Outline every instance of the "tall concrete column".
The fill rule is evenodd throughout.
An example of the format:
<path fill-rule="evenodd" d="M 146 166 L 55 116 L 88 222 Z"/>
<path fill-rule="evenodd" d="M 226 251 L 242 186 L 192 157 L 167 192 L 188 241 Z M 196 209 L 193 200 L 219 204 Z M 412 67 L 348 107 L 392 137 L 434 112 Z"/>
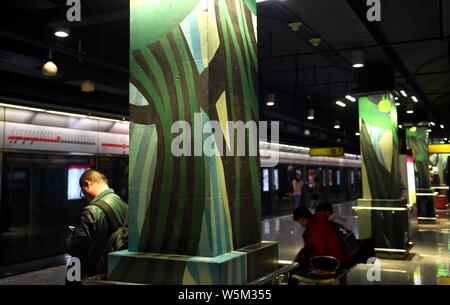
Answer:
<path fill-rule="evenodd" d="M 406 130 L 406 138 L 407 146 L 413 151 L 416 177 L 416 193 L 418 212 L 418 219 L 422 222 L 436 222 L 435 193 L 431 188 L 429 170 L 430 160 L 429 162 L 428 145 L 428 123 L 420 123 L 415 126 L 411 127 Z"/>
<path fill-rule="evenodd" d="M 257 132 L 250 130 L 246 131 L 246 156 L 230 156 L 225 151 L 236 153 L 235 141 L 236 131 L 230 131 L 228 121 L 258 122 L 256 16 L 256 0 L 131 0 L 130 101 L 131 126 L 129 189 L 129 250 L 109 255 L 108 276 L 111 280 L 157 284 L 241 284 L 276 269 L 277 243 L 261 242 L 261 193 L 259 160 L 257 156 L 249 156 L 249 149 L 258 150 Z M 204 147 L 212 149 L 213 155 L 205 155 Z M 174 153 L 174 149 L 181 149 L 181 155 Z M 220 126 L 214 126 L 211 121 L 218 121 Z M 221 128 L 221 137 L 214 131 Z M 222 147 L 224 154 L 218 154 Z"/>
<path fill-rule="evenodd" d="M 389 92 L 384 94 L 374 95 L 359 98 L 360 136 L 362 163 L 362 170 L 363 198 L 358 200 L 356 209 L 358 217 L 360 239 L 372 237 L 376 238 L 376 250 L 380 252 L 407 253 L 409 240 L 408 231 L 408 219 L 407 202 L 405 198 L 401 198 L 400 185 L 399 155 L 397 113 L 393 97 Z"/>

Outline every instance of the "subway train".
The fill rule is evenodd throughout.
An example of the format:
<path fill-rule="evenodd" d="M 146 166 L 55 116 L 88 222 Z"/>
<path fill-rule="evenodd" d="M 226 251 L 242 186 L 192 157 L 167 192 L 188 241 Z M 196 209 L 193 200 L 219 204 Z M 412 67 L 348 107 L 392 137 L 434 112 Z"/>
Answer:
<path fill-rule="evenodd" d="M 0 233 L 0 275 L 12 265 L 58 256 L 64 254 L 68 225 L 77 224 L 81 212 L 86 203 L 81 197 L 78 179 L 86 169 L 95 168 L 105 173 L 109 179 L 109 184 L 124 200 L 128 200 L 128 167 L 129 123 L 120 120 L 98 117 L 84 116 L 68 113 L 50 111 L 43 109 L 0 104 L 0 166 L 1 170 Z M 361 184 L 360 160 L 359 156 L 347 154 L 343 157 L 309 157 L 308 148 L 271 143 L 260 142 L 261 161 L 262 211 L 264 217 L 292 211 L 294 202 L 290 196 L 290 183 L 296 172 L 301 173 L 305 185 L 304 190 L 304 201 L 309 201 L 309 189 L 312 185 L 312 179 L 318 176 L 323 183 L 324 199 L 334 203 L 355 199 L 360 196 Z M 266 157 L 267 153 L 276 154 L 280 162 L 274 167 L 267 167 Z"/>
<path fill-rule="evenodd" d="M 268 217 L 292 212 L 294 208 L 294 201 L 292 195 L 292 181 L 297 173 L 300 175 L 303 182 L 302 199 L 303 204 L 309 207 L 312 197 L 312 190 L 314 179 L 317 176 L 321 184 L 320 202 L 328 202 L 332 204 L 355 200 L 362 197 L 361 172 L 361 159 L 360 155 L 346 154 L 340 157 L 310 156 L 309 152 L 309 148 L 303 147 L 271 143 L 261 142 L 260 147 L 261 159 L 262 213 L 263 217 Z M 274 167 L 268 167 L 264 158 L 272 158 L 276 155 L 279 163 Z"/>

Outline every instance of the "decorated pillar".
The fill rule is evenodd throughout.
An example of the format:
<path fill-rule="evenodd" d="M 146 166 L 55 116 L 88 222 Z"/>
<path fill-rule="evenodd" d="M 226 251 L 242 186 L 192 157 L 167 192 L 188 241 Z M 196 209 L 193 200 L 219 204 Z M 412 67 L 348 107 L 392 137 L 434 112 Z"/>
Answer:
<path fill-rule="evenodd" d="M 400 186 L 399 155 L 397 113 L 393 97 L 390 93 L 371 95 L 359 98 L 360 136 L 362 163 L 363 198 L 358 200 L 356 209 L 358 217 L 360 239 L 374 237 L 376 241 L 376 251 L 381 252 L 406 253 L 409 245 L 407 200 L 401 197 Z"/>
<path fill-rule="evenodd" d="M 276 269 L 278 251 L 276 243 L 261 241 L 261 194 L 259 160 L 257 154 L 250 155 L 251 150 L 258 151 L 258 132 L 249 128 L 245 134 L 245 156 L 238 156 L 235 143 L 238 133 L 229 126 L 230 122 L 258 123 L 257 80 L 256 0 L 131 0 L 130 100 L 130 141 L 129 204 L 129 250 L 110 254 L 108 265 L 109 280 L 157 284 L 243 284 Z"/>
<path fill-rule="evenodd" d="M 416 177 L 416 193 L 418 212 L 418 220 L 421 222 L 436 222 L 435 196 L 438 195 L 431 189 L 429 164 L 430 165 L 428 150 L 428 123 L 423 123 L 416 126 L 409 127 L 406 131 L 406 140 L 408 148 L 413 151 Z"/>

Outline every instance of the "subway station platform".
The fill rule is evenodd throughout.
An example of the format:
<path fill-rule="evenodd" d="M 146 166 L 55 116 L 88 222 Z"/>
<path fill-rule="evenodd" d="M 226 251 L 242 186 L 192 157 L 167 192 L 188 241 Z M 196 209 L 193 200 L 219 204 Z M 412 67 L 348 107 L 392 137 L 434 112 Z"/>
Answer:
<path fill-rule="evenodd" d="M 380 281 L 368 281 L 367 274 L 372 265 L 360 264 L 348 273 L 348 285 L 450 285 L 450 210 L 439 210 L 438 215 L 438 222 L 434 224 L 420 224 L 417 236 L 407 258 L 403 260 L 395 259 L 380 259 L 381 266 Z M 302 235 L 304 230 L 293 220 L 291 215 L 264 218 L 261 225 L 264 240 L 270 240 L 279 242 L 279 257 L 281 265 L 289 263 L 303 245 Z M 0 284 L 5 285 L 64 285 L 65 265 L 61 265 L 32 272 L 7 277 L 0 279 Z M 348 226 L 358 235 L 357 218 L 352 211 L 355 201 L 334 205 L 335 213 L 345 219 Z"/>

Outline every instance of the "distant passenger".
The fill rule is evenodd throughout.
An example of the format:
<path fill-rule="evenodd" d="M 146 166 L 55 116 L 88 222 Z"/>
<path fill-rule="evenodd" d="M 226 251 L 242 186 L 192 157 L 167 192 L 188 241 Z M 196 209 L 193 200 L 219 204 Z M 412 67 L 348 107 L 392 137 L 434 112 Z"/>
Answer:
<path fill-rule="evenodd" d="M 296 174 L 295 177 L 292 182 L 293 193 L 295 206 L 296 208 L 300 206 L 301 204 L 302 190 L 303 186 L 303 182 L 299 174 Z"/>
<path fill-rule="evenodd" d="M 106 273 L 106 269 L 107 257 L 110 238 L 114 230 L 111 224 L 111 217 L 109 220 L 103 211 L 105 208 L 104 204 L 106 203 L 106 207 L 113 215 L 113 219 L 119 227 L 123 226 L 126 222 L 128 207 L 124 201 L 109 188 L 106 176 L 98 171 L 94 170 L 88 170 L 82 174 L 79 181 L 82 194 L 89 204 L 82 212 L 81 217 L 80 224 L 72 228 L 66 244 L 67 252 L 71 255 L 80 259 L 83 276 L 83 278 L 89 277 Z M 103 206 L 101 209 L 98 205 Z"/>
<path fill-rule="evenodd" d="M 319 203 L 321 191 L 322 188 L 321 187 L 320 179 L 317 177 L 314 178 L 314 183 L 312 189 L 312 197 L 311 204 L 310 208 L 315 209 Z"/>

